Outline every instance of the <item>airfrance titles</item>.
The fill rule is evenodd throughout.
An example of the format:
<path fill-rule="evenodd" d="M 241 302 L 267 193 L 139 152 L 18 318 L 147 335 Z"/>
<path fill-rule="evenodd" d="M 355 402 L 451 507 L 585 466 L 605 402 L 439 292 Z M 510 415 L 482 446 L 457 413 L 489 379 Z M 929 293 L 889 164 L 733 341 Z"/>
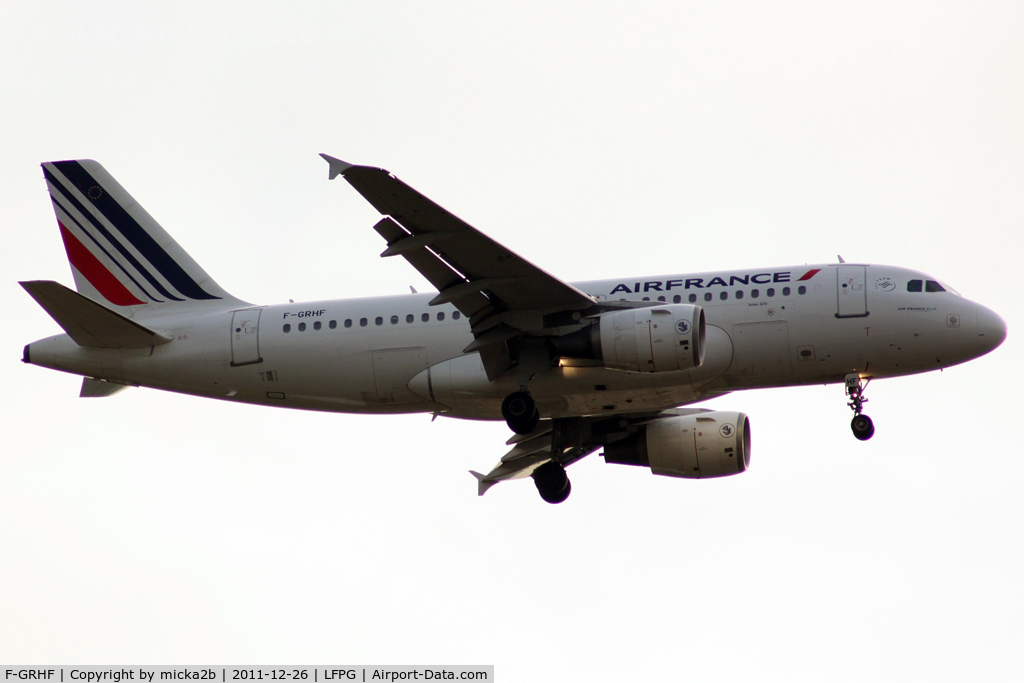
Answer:
<path fill-rule="evenodd" d="M 728 283 L 723 276 L 715 276 L 705 282 L 705 278 L 698 277 L 640 282 L 632 283 L 632 289 L 629 283 L 619 283 L 611 291 L 609 295 L 620 293 L 666 292 L 675 289 L 703 289 L 718 286 L 725 287 L 739 285 L 785 283 L 792 281 L 792 271 L 779 271 L 737 275 L 729 275 Z M 821 269 L 811 269 L 795 280 L 799 282 L 808 280 L 814 277 Z"/>

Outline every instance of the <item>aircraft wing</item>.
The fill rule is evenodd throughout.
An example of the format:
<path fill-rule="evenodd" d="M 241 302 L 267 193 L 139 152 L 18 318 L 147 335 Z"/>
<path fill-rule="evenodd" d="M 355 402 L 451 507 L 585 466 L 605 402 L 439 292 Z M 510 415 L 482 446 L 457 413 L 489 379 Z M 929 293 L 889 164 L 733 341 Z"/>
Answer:
<path fill-rule="evenodd" d="M 582 311 L 596 304 L 592 297 L 539 268 L 487 236 L 424 196 L 384 169 L 349 164 L 324 154 L 320 154 L 330 165 L 330 178 L 342 176 L 385 217 L 374 227 L 388 243 L 382 257 L 402 255 L 440 292 L 430 304 L 451 303 L 469 318 L 476 340 L 466 351 L 480 350 L 487 366 L 488 347 L 518 336 L 523 330 L 543 328 L 543 315 L 563 311 Z"/>
<path fill-rule="evenodd" d="M 487 474 L 469 470 L 477 481 L 478 495 L 482 496 L 492 487 L 501 482 L 531 476 L 536 469 L 548 462 L 556 459 L 564 466 L 568 466 L 608 444 L 628 438 L 638 426 L 666 417 L 684 416 L 712 412 L 708 409 L 677 408 L 629 415 L 607 415 L 577 418 L 569 420 L 542 420 L 534 432 L 526 435 L 515 435 L 505 444 L 513 446 Z"/>

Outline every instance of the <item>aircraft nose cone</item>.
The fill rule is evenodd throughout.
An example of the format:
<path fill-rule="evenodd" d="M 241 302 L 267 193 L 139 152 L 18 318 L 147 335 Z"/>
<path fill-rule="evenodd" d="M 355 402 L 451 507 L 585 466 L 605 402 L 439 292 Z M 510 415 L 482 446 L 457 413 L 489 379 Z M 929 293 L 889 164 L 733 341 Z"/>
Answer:
<path fill-rule="evenodd" d="M 1007 327 L 1005 321 L 993 311 L 983 306 L 979 306 L 977 313 L 977 332 L 982 354 L 988 353 L 1002 344 L 1007 334 Z"/>

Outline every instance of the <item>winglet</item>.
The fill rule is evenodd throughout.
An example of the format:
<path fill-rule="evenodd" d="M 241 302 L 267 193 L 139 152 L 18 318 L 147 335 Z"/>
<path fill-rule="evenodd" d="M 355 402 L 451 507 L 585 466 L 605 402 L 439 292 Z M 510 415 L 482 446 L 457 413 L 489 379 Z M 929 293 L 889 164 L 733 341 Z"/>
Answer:
<path fill-rule="evenodd" d="M 329 163 L 329 179 L 333 180 L 335 178 L 339 175 L 343 175 L 345 171 L 354 166 L 354 164 L 351 164 L 325 154 L 321 153 L 320 156 Z"/>
<path fill-rule="evenodd" d="M 478 481 L 478 496 L 483 496 L 489 488 L 495 485 L 497 481 L 486 481 L 486 475 L 471 470 L 470 472 Z"/>

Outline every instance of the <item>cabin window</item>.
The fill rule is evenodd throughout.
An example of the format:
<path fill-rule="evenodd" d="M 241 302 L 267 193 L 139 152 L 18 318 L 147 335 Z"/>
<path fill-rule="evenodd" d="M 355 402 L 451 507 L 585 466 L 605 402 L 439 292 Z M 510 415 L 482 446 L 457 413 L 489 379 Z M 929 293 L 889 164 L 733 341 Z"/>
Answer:
<path fill-rule="evenodd" d="M 352 326 L 352 320 L 347 318 L 344 322 L 344 326 L 347 328 L 351 328 Z"/>
<path fill-rule="evenodd" d="M 443 312 L 438 312 L 437 315 L 437 320 L 442 322 L 445 318 L 445 313 Z"/>
<path fill-rule="evenodd" d="M 925 292 L 942 292 L 946 291 L 944 287 L 936 281 L 928 280 L 925 283 Z"/>
<path fill-rule="evenodd" d="M 303 322 L 298 324 L 298 331 L 302 332 L 306 330 L 306 323 Z"/>
<path fill-rule="evenodd" d="M 642 300 L 645 301 L 650 301 L 650 297 L 643 297 Z"/>
<path fill-rule="evenodd" d="M 413 323 L 415 319 L 414 315 L 410 314 L 409 313 L 406 317 L 406 323 Z"/>
<path fill-rule="evenodd" d="M 315 321 L 313 326 L 315 331 L 316 330 L 320 330 L 322 327 L 322 323 L 319 321 Z"/>
<path fill-rule="evenodd" d="M 916 279 L 908 281 L 907 286 L 907 292 L 922 292 L 922 280 Z"/>
<path fill-rule="evenodd" d="M 676 294 L 678 295 L 674 295 L 673 299 L 673 303 L 677 304 L 682 302 L 680 301 L 682 300 L 681 295 Z"/>
<path fill-rule="evenodd" d="M 798 289 L 798 294 L 801 295 L 805 295 L 807 291 L 806 286 L 799 286 Z"/>
<path fill-rule="evenodd" d="M 768 288 L 766 291 L 766 296 L 770 298 L 775 296 L 775 289 L 773 288 Z"/>
<path fill-rule="evenodd" d="M 656 299 L 660 302 L 666 302 L 666 297 L 664 296 L 660 296 Z"/>
<path fill-rule="evenodd" d="M 721 292 L 720 293 L 720 299 L 724 301 L 728 299 L 728 292 L 724 291 L 723 291 Z"/>
<path fill-rule="evenodd" d="M 329 328 L 332 329 L 336 329 L 337 327 L 337 321 L 332 319 L 329 323 Z"/>
<path fill-rule="evenodd" d="M 751 298 L 755 299 L 759 298 L 760 293 L 758 289 L 752 289 L 750 295 L 751 293 Z"/>
<path fill-rule="evenodd" d="M 737 290 L 735 293 L 735 298 L 738 299 L 742 299 L 744 296 L 744 292 L 741 290 Z"/>
<path fill-rule="evenodd" d="M 790 296 L 791 292 L 791 288 L 787 287 L 784 287 L 782 291 L 782 295 L 785 296 Z"/>
<path fill-rule="evenodd" d="M 291 329 L 291 325 L 289 324 L 284 324 L 283 328 L 283 332 L 286 333 L 290 333 Z"/>
<path fill-rule="evenodd" d="M 361 318 L 359 322 L 360 326 L 362 327 L 366 327 L 369 321 L 365 318 Z"/>
<path fill-rule="evenodd" d="M 383 324 L 383 317 L 379 316 L 378 315 L 375 319 L 375 325 L 380 326 Z"/>
<path fill-rule="evenodd" d="M 704 296 L 704 300 L 708 302 L 712 301 L 713 296 L 710 292 L 706 292 Z"/>
<path fill-rule="evenodd" d="M 430 318 L 430 317 L 429 313 L 423 313 L 421 316 L 421 321 L 424 322 L 428 322 Z"/>
<path fill-rule="evenodd" d="M 689 302 L 694 304 L 697 300 L 697 296 L 695 293 L 691 293 L 688 298 Z"/>
<path fill-rule="evenodd" d="M 398 324 L 399 320 L 399 316 L 397 315 L 392 315 L 390 319 L 391 324 Z"/>
<path fill-rule="evenodd" d="M 455 321 L 456 320 L 460 319 L 461 315 L 461 313 L 457 310 L 452 313 L 452 317 Z"/>

